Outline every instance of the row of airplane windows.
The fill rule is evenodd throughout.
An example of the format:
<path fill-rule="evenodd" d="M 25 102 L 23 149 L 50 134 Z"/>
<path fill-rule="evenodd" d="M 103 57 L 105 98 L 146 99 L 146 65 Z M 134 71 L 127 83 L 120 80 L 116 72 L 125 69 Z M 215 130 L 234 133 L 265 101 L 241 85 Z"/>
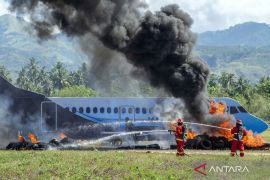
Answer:
<path fill-rule="evenodd" d="M 127 114 L 125 113 L 132 114 L 134 113 L 134 109 L 136 114 L 141 114 L 139 113 L 148 114 L 146 113 L 152 114 L 153 112 L 153 108 L 142 108 L 136 107 L 135 109 L 132 107 L 127 108 L 125 107 L 116 107 L 112 108 L 107 106 L 106 111 L 108 114 L 112 113 L 112 109 L 113 109 L 113 113 L 117 114 L 117 113 L 121 112 L 123 114 Z M 242 107 L 240 106 L 236 107 L 233 106 L 229 107 L 230 114 L 234 114 L 239 113 L 239 111 L 243 113 L 247 113 L 247 111 Z M 85 113 L 83 112 L 90 113 L 91 113 L 91 109 L 90 107 L 86 107 L 85 110 L 83 107 L 79 107 L 78 110 L 76 107 L 72 107 L 71 110 L 74 113 L 78 112 L 81 113 Z M 105 113 L 105 108 L 103 107 L 97 108 L 99 107 L 93 107 L 92 110 L 94 114 L 99 113 Z M 68 106 L 67 109 L 70 109 Z"/>
<path fill-rule="evenodd" d="M 116 107 L 112 108 L 107 106 L 106 111 L 108 114 L 112 113 L 112 109 L 113 109 L 113 113 L 117 114 L 117 113 L 121 112 L 123 114 L 127 114 L 125 113 L 131 114 L 135 113 L 138 114 L 142 113 L 144 114 L 148 114 L 146 113 L 152 114 L 153 112 L 153 108 L 148 108 L 150 109 L 143 107 L 144 108 L 135 107 L 137 108 L 129 107 Z M 66 107 L 66 109 L 71 110 L 73 113 L 79 112 L 80 113 L 85 113 L 83 112 L 90 113 L 91 113 L 91 109 L 90 107 L 82 108 L 84 107 L 79 107 L 78 109 L 75 107 L 73 107 L 70 109 L 70 107 Z M 93 106 L 92 111 L 94 114 L 99 113 L 105 113 L 105 108 L 103 107 L 97 108 L 99 107 L 94 107 Z"/>

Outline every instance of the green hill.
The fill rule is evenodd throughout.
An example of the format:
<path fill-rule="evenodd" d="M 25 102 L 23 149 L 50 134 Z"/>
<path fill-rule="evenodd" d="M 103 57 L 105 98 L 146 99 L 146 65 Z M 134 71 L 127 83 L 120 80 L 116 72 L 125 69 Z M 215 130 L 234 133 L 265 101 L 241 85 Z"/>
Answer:
<path fill-rule="evenodd" d="M 233 73 L 244 78 L 254 82 L 258 81 L 261 77 L 266 76 L 270 76 L 270 60 L 269 62 L 270 54 L 270 46 L 260 47 L 256 48 L 244 46 L 234 46 L 218 47 L 202 46 L 198 46 L 194 52 L 204 59 L 210 66 L 212 71 L 216 73 L 227 72 Z"/>
<path fill-rule="evenodd" d="M 42 66 L 46 66 L 48 68 L 52 67 L 57 61 L 61 61 L 70 69 L 76 69 L 82 63 L 85 58 L 85 56 L 80 52 L 79 47 L 76 47 L 74 40 L 70 39 L 65 36 L 60 34 L 56 35 L 54 40 L 51 40 L 40 43 L 37 38 L 33 35 L 31 33 L 30 23 L 27 22 L 20 18 L 17 18 L 11 15 L 2 15 L 0 18 L 0 65 L 4 65 L 14 74 L 24 65 L 27 63 L 29 58 L 34 57 L 39 61 Z"/>
<path fill-rule="evenodd" d="M 233 73 L 239 76 L 246 78 L 252 82 L 258 81 L 261 77 L 266 76 L 270 76 L 270 26 L 264 23 L 248 22 L 247 23 L 239 24 L 224 30 L 220 31 L 215 31 L 202 33 L 198 35 L 198 45 L 196 48 L 195 53 L 201 56 L 210 66 L 212 71 L 216 73 L 227 72 Z"/>
<path fill-rule="evenodd" d="M 264 23 L 248 22 L 246 23 L 240 24 L 233 26 L 228 29 L 227 29 L 220 31 L 211 31 L 199 34 L 198 43 L 198 45 L 207 46 L 245 46 L 258 47 L 270 45 L 270 26 Z"/>

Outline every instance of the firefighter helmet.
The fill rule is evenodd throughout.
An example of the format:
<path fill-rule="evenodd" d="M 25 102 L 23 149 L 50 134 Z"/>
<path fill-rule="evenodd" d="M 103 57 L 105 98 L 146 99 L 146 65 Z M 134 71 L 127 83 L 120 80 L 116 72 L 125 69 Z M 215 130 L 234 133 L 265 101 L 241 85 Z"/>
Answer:
<path fill-rule="evenodd" d="M 183 123 L 183 120 L 180 118 L 178 118 L 177 121 L 177 123 Z"/>
<path fill-rule="evenodd" d="M 242 125 L 242 121 L 239 119 L 237 119 L 236 124 L 237 125 Z"/>

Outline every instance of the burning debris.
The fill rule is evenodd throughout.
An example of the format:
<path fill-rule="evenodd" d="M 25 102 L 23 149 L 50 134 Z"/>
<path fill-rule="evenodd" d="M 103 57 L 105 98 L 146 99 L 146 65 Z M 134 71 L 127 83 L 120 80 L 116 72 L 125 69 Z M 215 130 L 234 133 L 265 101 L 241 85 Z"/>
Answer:
<path fill-rule="evenodd" d="M 28 136 L 32 144 L 38 144 L 39 142 L 37 139 L 36 135 L 32 133 L 29 133 Z"/>
<path fill-rule="evenodd" d="M 35 134 L 29 132 L 28 137 L 30 141 L 26 141 L 24 137 L 20 134 L 18 136 L 18 142 L 13 142 L 9 144 L 8 145 L 6 148 L 8 150 L 42 150 L 47 149 L 47 145 L 45 143 L 39 142 Z"/>
<path fill-rule="evenodd" d="M 243 140 L 246 147 L 253 148 L 262 147 L 266 143 L 262 136 L 258 134 L 256 135 L 254 135 L 252 131 L 248 131 L 246 136 Z M 233 140 L 233 133 L 232 135 L 230 131 L 227 131 L 219 130 L 218 133 L 219 136 L 222 136 L 226 138 L 229 142 Z M 226 121 L 222 123 L 221 122 L 220 127 L 229 128 L 231 129 L 232 127 L 233 126 L 231 121 Z"/>
<path fill-rule="evenodd" d="M 235 121 L 233 117 L 226 114 L 226 104 L 222 102 L 216 103 L 218 102 L 211 101 L 209 109 L 209 115 L 207 116 L 216 120 L 216 125 L 200 124 L 201 123 L 184 122 L 188 125 L 194 128 L 194 130 L 191 128 L 188 129 L 187 138 L 189 140 L 187 143 L 187 147 L 191 148 L 214 149 L 229 147 L 235 136 L 230 132 L 234 125 Z M 262 136 L 258 134 L 254 135 L 252 131 L 248 131 L 246 136 L 242 139 L 246 148 L 259 148 L 264 146 L 266 142 L 264 140 Z M 168 126 L 170 130 L 175 131 L 176 126 L 177 124 L 177 120 L 173 120 L 169 122 Z M 196 127 L 193 126 L 196 125 Z"/>
<path fill-rule="evenodd" d="M 26 141 L 24 137 L 20 133 L 18 136 L 18 142 L 13 142 L 8 144 L 6 148 L 8 150 L 46 150 L 51 148 L 52 147 L 57 147 L 59 148 L 63 146 L 64 145 L 73 143 L 73 140 L 69 139 L 64 133 L 60 133 L 59 137 L 60 137 L 58 141 L 56 138 L 55 138 L 51 140 L 47 143 L 38 141 L 38 140 L 37 136 L 33 133 L 29 133 L 28 136 L 28 137 L 30 141 Z"/>

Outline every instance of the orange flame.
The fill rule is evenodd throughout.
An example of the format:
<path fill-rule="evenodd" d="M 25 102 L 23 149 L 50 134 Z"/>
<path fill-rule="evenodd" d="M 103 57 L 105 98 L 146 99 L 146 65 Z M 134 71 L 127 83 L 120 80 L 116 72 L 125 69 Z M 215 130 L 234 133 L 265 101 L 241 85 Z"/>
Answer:
<path fill-rule="evenodd" d="M 256 135 L 254 136 L 252 131 L 248 131 L 247 133 L 247 137 L 246 135 L 243 140 L 245 145 L 249 147 L 253 147 L 254 148 L 256 147 L 260 147 L 264 145 L 265 143 L 265 141 L 261 135 Z M 231 131 L 227 130 L 220 130 L 219 133 L 219 135 L 224 136 L 229 141 L 233 140 L 233 134 L 231 134 Z M 224 122 L 219 125 L 221 127 L 228 128 L 232 128 L 231 120 L 230 122 L 229 120 Z"/>
<path fill-rule="evenodd" d="M 60 137 L 61 140 L 67 137 L 64 133 L 60 133 L 59 137 Z"/>
<path fill-rule="evenodd" d="M 38 144 L 39 143 L 35 134 L 31 133 L 29 133 L 28 136 L 32 144 Z"/>
<path fill-rule="evenodd" d="M 219 135 L 224 137 L 229 141 L 233 140 L 233 133 L 232 135 L 230 130 L 228 130 L 222 129 L 218 131 Z M 228 128 L 228 129 L 232 128 L 232 124 L 230 120 L 229 120 L 222 122 L 219 126 L 219 127 Z"/>
<path fill-rule="evenodd" d="M 188 130 L 187 137 L 187 139 L 194 139 L 198 134 L 195 132 L 191 130 Z"/>
<path fill-rule="evenodd" d="M 249 147 L 260 147 L 264 145 L 265 143 L 265 141 L 262 136 L 257 134 L 257 135 L 254 136 L 252 131 L 248 131 L 247 134 L 247 135 L 248 136 L 244 137 L 243 141 L 244 139 L 244 144 Z"/>
<path fill-rule="evenodd" d="M 225 104 L 221 102 L 217 103 L 213 101 L 211 102 L 210 103 L 209 113 L 212 114 L 225 114 L 225 108 L 226 110 Z"/>
<path fill-rule="evenodd" d="M 19 135 L 18 138 L 18 142 L 25 142 L 25 140 L 23 136 L 21 135 Z"/>

